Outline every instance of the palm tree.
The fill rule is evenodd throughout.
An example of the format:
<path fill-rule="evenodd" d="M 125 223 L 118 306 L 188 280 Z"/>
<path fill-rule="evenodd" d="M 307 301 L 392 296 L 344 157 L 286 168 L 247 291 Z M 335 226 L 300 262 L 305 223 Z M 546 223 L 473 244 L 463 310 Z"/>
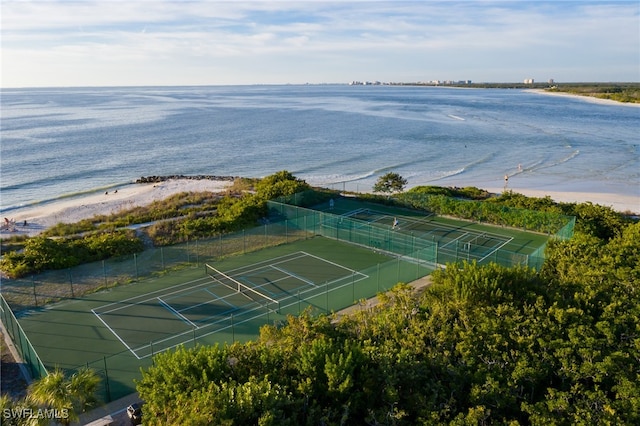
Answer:
<path fill-rule="evenodd" d="M 94 371 L 87 368 L 80 369 L 69 378 L 67 378 L 61 369 L 57 368 L 51 372 L 40 380 L 33 382 L 29 389 L 28 399 L 37 405 L 52 409 L 59 414 L 57 420 L 63 424 L 67 425 L 78 419 L 78 411 L 83 412 L 92 406 L 97 400 L 95 395 L 100 379 Z"/>
<path fill-rule="evenodd" d="M 70 377 L 69 384 L 70 391 L 73 396 L 76 408 L 83 412 L 96 406 L 98 402 L 96 395 L 100 381 L 100 377 L 92 370 L 88 368 L 81 368 Z"/>

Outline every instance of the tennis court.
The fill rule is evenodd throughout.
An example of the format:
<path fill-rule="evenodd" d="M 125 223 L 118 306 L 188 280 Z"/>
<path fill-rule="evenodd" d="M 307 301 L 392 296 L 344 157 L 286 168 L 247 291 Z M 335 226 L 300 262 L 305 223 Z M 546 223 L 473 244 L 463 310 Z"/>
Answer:
<path fill-rule="evenodd" d="M 462 257 L 469 261 L 474 260 L 481 262 L 513 241 L 514 237 L 502 235 L 484 230 L 476 230 L 435 221 L 435 215 L 427 213 L 422 216 L 408 216 L 400 214 L 390 214 L 386 212 L 368 208 L 360 208 L 345 214 L 345 216 L 377 226 L 383 229 L 389 229 L 397 233 L 405 234 L 423 240 L 437 242 L 440 252 L 455 252 L 456 257 Z M 383 242 L 389 243 L 392 239 L 391 234 L 384 239 L 374 243 L 384 248 Z M 404 248 L 402 252 L 407 252 L 409 248 Z"/>
<path fill-rule="evenodd" d="M 279 220 L 286 220 L 289 226 L 316 234 L 394 255 L 431 263 L 434 267 L 464 261 L 475 261 L 482 265 L 494 262 L 506 266 L 523 265 L 539 268 L 544 258 L 543 252 L 550 235 L 497 225 L 436 215 L 423 210 L 388 204 L 382 204 L 348 197 L 336 196 L 318 204 L 311 209 L 273 201 L 268 202 L 273 217 Z"/>
<path fill-rule="evenodd" d="M 536 259 L 547 236 L 427 215 L 423 212 L 340 199 L 331 208 L 314 210 L 273 202 L 268 203 L 273 216 L 268 224 L 236 235 L 190 245 L 187 266 L 84 297 L 74 297 L 20 317 L 20 325 L 47 369 L 58 367 L 74 370 L 82 366 L 93 368 L 103 376 L 103 398 L 107 401 L 135 392 L 134 380 L 139 378 L 140 369 L 152 365 L 152 355 L 174 347 L 231 343 L 255 339 L 264 324 L 283 324 L 289 315 L 298 315 L 308 308 L 314 314 L 337 311 L 392 287 L 399 282 L 410 282 L 428 274 L 441 264 L 482 258 L 484 262 L 495 261 L 507 265 L 528 264 L 531 252 Z M 98 265 L 97 272 L 104 272 L 104 265 Z"/>
<path fill-rule="evenodd" d="M 82 366 L 89 366 L 102 375 L 103 399 L 107 402 L 135 391 L 134 380 L 139 378 L 140 368 L 151 366 L 153 354 L 178 346 L 191 347 L 200 344 L 209 345 L 239 342 L 256 339 L 263 325 L 285 323 L 288 315 L 295 316 L 308 309 L 314 314 L 335 312 L 390 288 L 398 282 L 409 282 L 430 273 L 432 269 L 427 265 L 324 237 L 309 238 L 247 253 L 239 256 L 217 257 L 192 257 L 201 261 L 192 266 L 122 286 L 55 304 L 21 317 L 20 324 L 47 369 L 58 367 L 72 371 Z"/>
<path fill-rule="evenodd" d="M 223 272 L 208 264 L 204 266 L 206 274 L 201 278 L 137 296 L 99 306 L 91 311 L 138 360 L 156 353 L 214 333 L 228 326 L 230 317 L 234 315 L 239 319 L 270 316 L 274 318 L 296 309 L 300 300 L 307 300 L 322 293 L 328 294 L 343 287 L 353 285 L 369 276 L 337 263 L 303 251 L 299 251 Z M 335 301 L 349 305 L 353 300 Z"/>

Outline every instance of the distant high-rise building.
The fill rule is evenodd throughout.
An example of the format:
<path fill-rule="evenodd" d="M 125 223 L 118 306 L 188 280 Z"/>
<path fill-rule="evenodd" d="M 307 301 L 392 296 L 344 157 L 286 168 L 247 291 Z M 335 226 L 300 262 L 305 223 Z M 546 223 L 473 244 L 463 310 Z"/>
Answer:
<path fill-rule="evenodd" d="M 532 84 L 534 83 L 534 79 L 532 78 L 526 78 L 528 79 L 524 79 L 524 84 Z"/>
<path fill-rule="evenodd" d="M 554 84 L 554 80 L 555 79 L 551 78 L 548 80 L 548 84 L 552 85 Z"/>

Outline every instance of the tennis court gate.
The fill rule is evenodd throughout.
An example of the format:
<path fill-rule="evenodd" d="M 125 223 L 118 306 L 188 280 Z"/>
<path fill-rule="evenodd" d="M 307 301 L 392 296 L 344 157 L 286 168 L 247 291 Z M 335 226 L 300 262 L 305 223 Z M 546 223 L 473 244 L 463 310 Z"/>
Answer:
<path fill-rule="evenodd" d="M 461 250 L 457 244 L 442 244 L 437 240 L 428 240 L 405 233 L 394 232 L 391 227 L 378 225 L 350 217 L 305 208 L 273 201 L 267 201 L 268 206 L 274 216 L 286 221 L 288 228 L 302 230 L 313 234 L 351 243 L 394 255 L 416 260 L 425 263 L 433 268 L 446 264 L 472 260 L 469 256 L 469 251 Z M 540 268 L 544 259 L 542 254 L 534 256 L 513 252 L 500 248 L 478 261 L 479 265 L 494 262 L 509 267 L 518 265 Z"/>

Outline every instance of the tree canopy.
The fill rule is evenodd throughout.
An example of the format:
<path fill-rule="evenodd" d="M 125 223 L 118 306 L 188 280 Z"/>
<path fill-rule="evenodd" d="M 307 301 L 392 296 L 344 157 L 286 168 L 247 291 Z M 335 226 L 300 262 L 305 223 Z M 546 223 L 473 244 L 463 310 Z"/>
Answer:
<path fill-rule="evenodd" d="M 403 191 L 408 182 L 407 180 L 397 173 L 393 172 L 389 172 L 379 177 L 379 178 L 372 188 L 374 192 L 390 193 L 401 192 Z"/>

